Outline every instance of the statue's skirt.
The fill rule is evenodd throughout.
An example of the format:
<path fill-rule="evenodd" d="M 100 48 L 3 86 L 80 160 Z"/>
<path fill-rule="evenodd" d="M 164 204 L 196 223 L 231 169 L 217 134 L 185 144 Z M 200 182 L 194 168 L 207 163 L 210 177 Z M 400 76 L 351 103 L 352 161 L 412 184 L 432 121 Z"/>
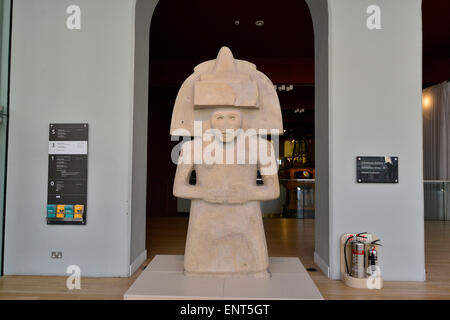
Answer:
<path fill-rule="evenodd" d="M 207 202 L 203 200 L 192 200 L 189 221 L 185 252 L 184 268 L 187 274 L 203 274 L 207 275 L 232 274 L 266 274 L 268 267 L 268 255 L 259 201 L 252 201 L 241 204 L 216 204 Z"/>

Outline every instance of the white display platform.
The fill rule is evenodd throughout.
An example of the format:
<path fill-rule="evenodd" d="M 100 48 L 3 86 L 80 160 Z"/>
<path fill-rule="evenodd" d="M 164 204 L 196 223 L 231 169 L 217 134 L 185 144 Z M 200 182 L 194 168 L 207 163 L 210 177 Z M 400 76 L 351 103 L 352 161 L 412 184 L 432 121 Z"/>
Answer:
<path fill-rule="evenodd" d="M 304 267 L 298 258 L 288 257 L 271 257 L 269 270 L 273 276 L 269 279 L 261 279 L 249 277 L 219 277 L 187 276 L 183 275 L 183 256 L 177 255 L 157 255 L 136 280 L 124 295 L 124 299 L 129 300 L 185 299 L 282 299 L 323 300 L 322 296 Z"/>

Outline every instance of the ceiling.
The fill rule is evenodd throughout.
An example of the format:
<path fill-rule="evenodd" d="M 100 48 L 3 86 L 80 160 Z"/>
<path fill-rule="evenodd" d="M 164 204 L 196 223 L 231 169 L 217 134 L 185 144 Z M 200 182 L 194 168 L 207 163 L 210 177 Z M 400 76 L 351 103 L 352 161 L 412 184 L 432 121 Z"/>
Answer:
<path fill-rule="evenodd" d="M 154 58 L 171 59 L 210 59 L 216 55 L 221 46 L 229 46 L 233 51 L 234 55 L 243 59 L 248 59 L 257 57 L 278 58 L 281 51 L 283 57 L 310 57 L 314 55 L 314 38 L 311 18 L 306 2 L 299 0 L 270 1 L 264 0 L 214 0 L 161 0 L 153 17 L 151 30 L 152 44 L 158 44 L 151 48 Z M 254 24 L 258 20 L 263 20 L 265 26 L 259 27 Z M 292 41 L 295 36 L 303 41 Z"/>
<path fill-rule="evenodd" d="M 314 84 L 314 37 L 311 16 L 305 1 L 299 0 L 282 0 L 278 1 L 260 0 L 188 0 L 160 0 L 152 19 L 150 47 L 151 62 L 150 82 L 152 86 L 179 86 L 192 72 L 194 66 L 203 61 L 215 58 L 220 47 L 224 45 L 230 47 L 237 58 L 251 61 L 275 83 Z M 425 85 L 450 79 L 450 20 L 447 16 L 450 12 L 450 0 L 422 0 L 423 18 L 423 81 Z M 254 23 L 259 20 L 264 20 L 264 25 L 259 27 Z"/>
<path fill-rule="evenodd" d="M 450 0 L 422 0 L 423 34 L 423 53 L 425 57 L 434 56 L 450 56 Z"/>
<path fill-rule="evenodd" d="M 236 58 L 250 61 L 254 63 L 275 82 L 275 78 L 282 79 L 287 83 L 312 83 L 314 59 L 314 39 L 311 16 L 305 1 L 299 0 L 270 1 L 266 0 L 213 0 L 160 0 L 153 17 L 150 36 L 151 64 L 153 75 L 158 75 L 156 82 L 170 84 L 178 84 L 191 74 L 194 66 L 206 60 L 214 59 L 222 46 L 228 46 Z M 264 20 L 264 26 L 259 27 L 254 24 L 259 20 Z M 303 74 L 301 80 L 297 74 Z M 297 70 L 308 70 L 302 73 Z M 296 38 L 302 41 L 292 41 Z"/>

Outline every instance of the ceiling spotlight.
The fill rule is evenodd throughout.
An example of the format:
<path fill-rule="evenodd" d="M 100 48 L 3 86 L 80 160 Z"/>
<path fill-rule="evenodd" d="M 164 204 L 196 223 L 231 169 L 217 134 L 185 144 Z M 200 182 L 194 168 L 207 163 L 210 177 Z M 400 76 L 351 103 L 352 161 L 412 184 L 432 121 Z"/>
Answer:
<path fill-rule="evenodd" d="M 256 26 L 260 27 L 264 25 L 264 21 L 262 20 L 257 20 L 255 23 Z"/>
<path fill-rule="evenodd" d="M 239 20 L 235 20 L 234 22 L 237 27 L 240 23 L 240 21 Z"/>

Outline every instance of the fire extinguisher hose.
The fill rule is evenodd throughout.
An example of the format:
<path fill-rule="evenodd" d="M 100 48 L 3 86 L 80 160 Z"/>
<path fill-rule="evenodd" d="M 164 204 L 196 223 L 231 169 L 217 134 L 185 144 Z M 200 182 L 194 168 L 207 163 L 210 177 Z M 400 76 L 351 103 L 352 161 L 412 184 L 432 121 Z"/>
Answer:
<path fill-rule="evenodd" d="M 353 234 L 352 236 L 348 237 L 344 245 L 344 256 L 346 267 L 347 274 L 349 274 L 348 262 L 347 261 L 346 249 L 348 242 L 353 238 Z"/>

